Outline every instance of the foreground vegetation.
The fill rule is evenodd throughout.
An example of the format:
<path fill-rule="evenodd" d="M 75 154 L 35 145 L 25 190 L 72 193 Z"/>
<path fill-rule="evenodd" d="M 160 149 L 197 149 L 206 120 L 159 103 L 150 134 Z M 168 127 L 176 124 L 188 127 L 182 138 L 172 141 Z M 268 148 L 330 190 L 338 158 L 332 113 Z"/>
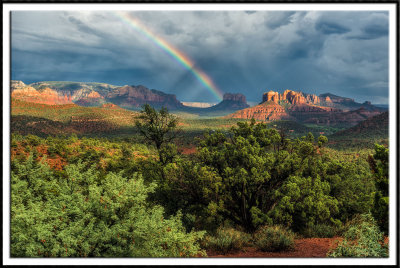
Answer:
<path fill-rule="evenodd" d="M 138 117 L 137 132 L 143 135 L 148 143 L 144 144 L 133 138 L 79 138 L 75 135 L 64 137 L 48 136 L 44 138 L 32 135 L 24 136 L 13 134 L 11 144 L 11 256 L 16 257 L 55 257 L 60 256 L 83 257 L 188 257 L 205 256 L 207 250 L 225 252 L 242 249 L 250 245 L 266 251 L 291 250 L 295 236 L 314 237 L 343 235 L 354 242 L 344 242 L 338 248 L 346 248 L 329 256 L 357 256 L 346 253 L 351 246 L 364 244 L 363 235 L 350 235 L 360 224 L 353 217 L 371 212 L 375 220 L 368 223 L 375 233 L 387 232 L 388 212 L 388 151 L 384 146 L 376 145 L 375 150 L 344 152 L 325 147 L 329 140 L 324 136 L 315 137 L 312 133 L 296 138 L 263 123 L 239 122 L 228 130 L 208 131 L 198 139 L 196 152 L 189 155 L 181 155 L 174 141 L 179 121 L 165 110 L 158 112 L 146 106 Z M 374 256 L 387 257 L 387 248 L 383 248 Z M 379 244 L 382 236 L 366 235 Z"/>

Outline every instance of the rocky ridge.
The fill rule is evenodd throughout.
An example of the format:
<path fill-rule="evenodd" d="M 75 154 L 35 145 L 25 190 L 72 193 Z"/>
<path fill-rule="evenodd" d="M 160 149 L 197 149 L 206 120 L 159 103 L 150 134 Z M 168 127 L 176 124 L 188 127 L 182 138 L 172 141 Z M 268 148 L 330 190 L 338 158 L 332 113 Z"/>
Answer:
<path fill-rule="evenodd" d="M 140 108 L 144 104 L 149 104 L 154 107 L 158 108 L 163 107 L 173 110 L 183 107 L 183 104 L 177 100 L 175 95 L 163 93 L 163 92 L 155 90 L 151 90 L 141 85 L 137 86 L 127 86 L 120 87 L 108 93 L 105 97 L 106 100 L 122 107 L 133 108 Z"/>
<path fill-rule="evenodd" d="M 178 100 L 175 95 L 166 93 L 140 85 L 136 86 L 132 85 L 119 86 L 115 86 L 102 83 L 96 83 L 53 81 L 38 82 L 27 85 L 20 81 L 13 80 L 11 83 L 11 92 L 17 91 L 12 97 L 29 102 L 34 102 L 46 104 L 65 104 L 74 103 L 80 106 L 100 106 L 106 103 L 111 103 L 129 109 L 139 109 L 142 105 L 147 103 L 156 108 L 166 107 L 170 110 L 178 110 L 199 113 L 209 113 L 220 112 L 227 113 L 249 107 L 243 94 L 238 94 L 226 93 L 221 102 L 215 105 L 207 107 L 200 107 L 186 106 Z"/>

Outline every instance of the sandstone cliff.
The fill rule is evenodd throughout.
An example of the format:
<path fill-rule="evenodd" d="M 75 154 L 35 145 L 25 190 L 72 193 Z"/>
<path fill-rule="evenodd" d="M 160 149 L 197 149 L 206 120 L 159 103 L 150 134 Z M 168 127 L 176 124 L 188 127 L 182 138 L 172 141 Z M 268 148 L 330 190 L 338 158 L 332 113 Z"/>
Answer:
<path fill-rule="evenodd" d="M 263 94 L 262 102 L 268 101 L 272 101 L 276 103 L 298 104 L 316 104 L 320 103 L 320 98 L 317 96 L 313 94 L 306 94 L 301 92 L 297 92 L 292 90 L 286 90 L 281 94 L 272 90 L 268 92 Z"/>
<path fill-rule="evenodd" d="M 284 107 L 272 101 L 267 101 L 256 106 L 240 110 L 232 114 L 227 116 L 227 118 L 236 118 L 251 119 L 253 118 L 257 120 L 269 121 L 278 120 L 287 120 L 294 119 L 287 112 Z"/>
<path fill-rule="evenodd" d="M 20 83 L 12 83 L 11 93 L 11 97 L 17 99 L 27 102 L 39 103 L 44 104 L 52 105 L 63 104 L 72 104 L 71 98 L 67 96 L 60 95 L 55 91 L 49 88 L 45 88 L 39 91 L 32 87 L 24 85 Z"/>

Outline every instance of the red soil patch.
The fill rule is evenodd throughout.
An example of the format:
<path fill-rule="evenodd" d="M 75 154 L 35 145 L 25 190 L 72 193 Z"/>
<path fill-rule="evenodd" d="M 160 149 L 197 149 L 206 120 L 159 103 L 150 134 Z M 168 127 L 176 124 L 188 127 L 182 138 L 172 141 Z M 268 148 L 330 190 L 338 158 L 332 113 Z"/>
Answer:
<path fill-rule="evenodd" d="M 270 258 L 324 258 L 331 249 L 336 247 L 338 243 L 343 238 L 336 237 L 332 238 L 315 238 L 295 239 L 295 249 L 291 251 L 273 252 L 263 252 L 251 247 L 245 248 L 244 251 L 239 252 L 235 252 L 229 253 L 225 255 L 219 255 L 219 253 L 211 252 L 212 251 L 207 252 L 208 257 L 215 258 L 253 258 L 253 257 Z"/>

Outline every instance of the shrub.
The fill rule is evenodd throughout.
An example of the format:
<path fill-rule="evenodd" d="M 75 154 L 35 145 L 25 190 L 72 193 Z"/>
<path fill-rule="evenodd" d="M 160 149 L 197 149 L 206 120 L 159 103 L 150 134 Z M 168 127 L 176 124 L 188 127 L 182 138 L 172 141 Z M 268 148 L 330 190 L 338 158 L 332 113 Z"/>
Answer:
<path fill-rule="evenodd" d="M 219 228 L 217 231 L 215 236 L 207 236 L 203 239 L 202 244 L 204 248 L 213 250 L 219 252 L 226 253 L 233 250 L 239 250 L 243 249 L 247 245 L 248 245 L 251 237 L 249 234 L 236 230 L 232 228 Z"/>
<path fill-rule="evenodd" d="M 290 250 L 294 248 L 294 235 L 291 231 L 284 228 L 280 226 L 264 226 L 259 228 L 254 235 L 253 241 L 255 246 L 259 249 L 263 251 L 275 251 Z"/>
<path fill-rule="evenodd" d="M 365 214 L 358 216 L 352 221 L 347 230 L 344 234 L 344 240 L 340 242 L 336 249 L 330 251 L 327 255 L 329 257 L 388 257 L 388 246 L 384 242 L 384 238 L 383 234 L 380 230 L 371 214 Z"/>
<path fill-rule="evenodd" d="M 154 192 L 155 184 L 145 185 L 140 175 L 136 174 L 129 178 L 110 172 L 103 178 L 99 175 L 94 166 L 88 170 L 85 163 L 71 164 L 65 167 L 65 176 L 57 179 L 47 165 L 35 162 L 31 156 L 26 162 L 13 161 L 11 171 L 11 257 L 194 257 L 206 254 L 198 245 L 205 232 L 192 231 L 187 233 L 182 223 L 182 214 L 178 213 L 166 218 L 163 207 L 151 205 L 147 200 L 148 193 Z"/>
<path fill-rule="evenodd" d="M 339 229 L 336 227 L 331 225 L 325 224 L 310 224 L 305 227 L 301 232 L 301 233 L 304 237 L 311 238 L 319 237 L 320 238 L 331 238 L 337 235 L 338 235 Z"/>

